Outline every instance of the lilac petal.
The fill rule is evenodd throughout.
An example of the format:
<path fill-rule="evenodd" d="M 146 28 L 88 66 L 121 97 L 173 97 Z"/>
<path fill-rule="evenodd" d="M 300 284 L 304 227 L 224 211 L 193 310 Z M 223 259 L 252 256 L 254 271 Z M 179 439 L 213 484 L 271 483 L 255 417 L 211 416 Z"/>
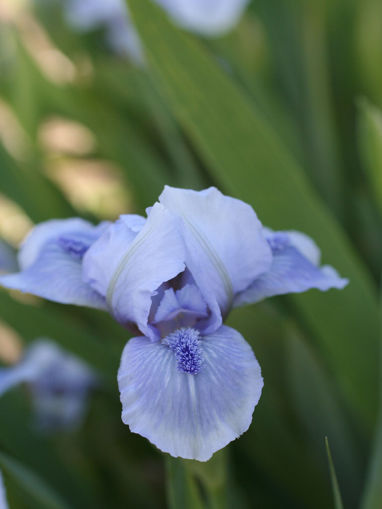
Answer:
<path fill-rule="evenodd" d="M 320 250 L 314 241 L 307 235 L 301 232 L 295 231 L 286 231 L 290 244 L 294 247 L 308 260 L 315 266 L 319 266 L 321 257 L 321 254 Z M 272 235 L 273 232 L 269 234 Z"/>
<path fill-rule="evenodd" d="M 160 294 L 154 296 L 153 303 L 150 312 L 149 321 L 156 326 L 156 329 L 162 338 L 173 332 L 174 328 L 191 327 L 204 331 L 205 327 L 205 320 L 208 316 L 208 311 L 207 306 L 198 288 L 193 284 L 188 283 L 179 290 L 175 291 L 171 287 L 164 290 L 160 298 Z M 161 298 L 159 305 L 156 300 Z M 183 280 L 183 273 L 180 280 Z"/>
<path fill-rule="evenodd" d="M 263 235 L 262 226 L 252 208 L 240 200 L 225 196 L 214 187 L 199 192 L 173 188 L 166 186 L 159 199 L 167 209 L 178 215 L 182 220 L 182 231 L 186 246 L 186 264 L 212 313 L 212 317 L 205 329 L 207 333 L 217 329 L 222 323 L 221 313 L 225 315 L 231 307 L 234 295 L 245 289 L 262 273 L 269 269 L 271 261 L 271 251 Z"/>
<path fill-rule="evenodd" d="M 249 0 L 157 0 L 157 2 L 165 8 L 172 16 L 177 23 L 184 27 L 193 31 L 207 35 L 217 35 L 228 31 L 237 23 L 241 15 Z"/>
<path fill-rule="evenodd" d="M 50 220 L 36 225 L 27 236 L 22 245 L 19 252 L 19 262 L 21 269 L 26 269 L 36 262 L 44 247 L 48 242 L 57 239 L 61 236 L 67 236 L 72 235 L 83 236 L 83 242 L 89 245 L 94 242 L 107 226 L 107 223 L 102 223 L 96 227 L 90 223 L 79 218 L 71 218 L 62 220 Z"/>
<path fill-rule="evenodd" d="M 8 505 L 6 497 L 6 492 L 2 474 L 0 470 L 0 509 L 8 509 L 9 506 Z"/>
<path fill-rule="evenodd" d="M 158 289 L 161 284 L 173 278 L 184 270 L 184 248 L 183 241 L 179 232 L 178 220 L 158 202 L 152 208 L 147 220 L 139 233 L 134 232 L 121 222 L 112 226 L 89 250 L 84 258 L 84 277 L 96 290 L 106 297 L 107 302 L 117 320 L 125 324 L 136 323 L 142 333 L 154 338 L 156 334 L 147 322 L 154 292 Z"/>
<path fill-rule="evenodd" d="M 139 233 L 142 229 L 146 222 L 146 218 L 142 216 L 135 214 L 125 214 L 120 216 L 120 219 L 132 232 Z"/>
<path fill-rule="evenodd" d="M 207 306 L 203 298 L 198 289 L 195 285 L 188 284 L 176 292 L 172 288 L 166 289 L 156 312 L 153 323 L 158 323 L 162 321 L 170 319 L 174 313 L 187 312 L 194 314 L 199 317 L 203 317 L 207 316 Z"/>
<path fill-rule="evenodd" d="M 185 286 L 176 292 L 176 295 L 181 309 L 187 310 L 193 312 L 198 315 L 202 317 L 207 315 L 207 306 L 199 290 L 196 285 L 186 284 Z"/>
<path fill-rule="evenodd" d="M 130 247 L 145 223 L 145 218 L 135 215 L 122 215 L 119 219 L 108 228 L 92 246 L 85 255 L 83 261 L 83 276 L 84 280 L 91 285 L 93 289 L 106 298 L 109 285 L 114 273 L 116 272 L 123 256 Z"/>
<path fill-rule="evenodd" d="M 21 248 L 19 258 L 21 272 L 7 275 L 0 277 L 0 284 L 8 288 L 36 295 L 56 302 L 87 306 L 102 309 L 106 309 L 103 297 L 96 292 L 83 281 L 82 274 L 82 255 L 107 227 L 105 223 L 95 226 L 80 219 L 69 219 L 65 220 L 49 221 L 36 226 L 28 236 Z"/>
<path fill-rule="evenodd" d="M 273 257 L 272 265 L 270 270 L 256 279 L 247 289 L 236 296 L 235 301 L 235 306 L 253 303 L 260 301 L 267 297 L 290 293 L 300 293 L 314 288 L 322 291 L 326 291 L 332 288 L 342 289 L 347 285 L 348 280 L 340 277 L 333 267 L 327 266 L 319 266 L 320 254 L 319 250 L 313 241 L 307 236 L 299 232 L 274 232 L 266 229 L 266 237 L 272 249 Z"/>
<path fill-rule="evenodd" d="M 173 288 L 169 288 L 164 291 L 163 296 L 157 309 L 152 323 L 158 323 L 167 319 L 173 315 L 173 313 L 178 312 L 179 308 L 179 303 L 175 292 Z"/>
<path fill-rule="evenodd" d="M 193 374 L 180 370 L 173 349 L 161 342 L 151 342 L 148 338 L 140 337 L 134 338 L 128 342 L 124 350 L 118 375 L 122 406 L 122 420 L 131 430 L 147 438 L 160 449 L 176 457 L 206 461 L 217 451 L 246 431 L 251 423 L 254 409 L 260 397 L 263 384 L 259 365 L 249 345 L 236 330 L 223 326 L 213 334 L 202 337 L 200 344 L 202 360 L 201 366 Z"/>

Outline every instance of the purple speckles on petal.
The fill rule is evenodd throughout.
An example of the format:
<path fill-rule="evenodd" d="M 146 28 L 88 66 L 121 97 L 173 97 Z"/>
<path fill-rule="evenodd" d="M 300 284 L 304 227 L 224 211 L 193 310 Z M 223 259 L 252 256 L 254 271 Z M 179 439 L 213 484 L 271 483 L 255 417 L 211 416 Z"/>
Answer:
<path fill-rule="evenodd" d="M 186 373 L 196 375 L 200 371 L 202 363 L 202 356 L 200 346 L 199 332 L 197 330 L 190 328 L 182 328 L 177 330 L 165 338 L 164 343 L 168 345 L 170 349 L 174 352 L 177 362 L 178 370 Z"/>

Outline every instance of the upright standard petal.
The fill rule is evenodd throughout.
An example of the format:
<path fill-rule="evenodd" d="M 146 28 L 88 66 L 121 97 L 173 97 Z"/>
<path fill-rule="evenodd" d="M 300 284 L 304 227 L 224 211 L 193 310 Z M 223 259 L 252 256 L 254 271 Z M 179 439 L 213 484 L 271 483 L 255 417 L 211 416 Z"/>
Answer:
<path fill-rule="evenodd" d="M 8 507 L 9 507 L 7 502 L 6 495 L 5 487 L 2 474 L 0 470 L 0 509 L 8 509 Z"/>
<path fill-rule="evenodd" d="M 157 2 L 165 8 L 171 15 L 177 23 L 186 28 L 195 32 L 207 35 L 217 35 L 228 31 L 237 23 L 241 15 L 249 0 L 157 0 Z"/>
<path fill-rule="evenodd" d="M 148 323 L 148 318 L 152 301 L 152 296 L 162 283 L 173 278 L 185 269 L 184 261 L 185 257 L 183 240 L 179 232 L 178 219 L 160 204 L 156 203 L 152 208 L 144 225 L 138 234 L 122 223 L 117 224 L 112 227 L 89 249 L 84 259 L 84 277 L 96 290 L 106 297 L 109 308 L 120 323 L 127 324 L 136 324 L 142 333 L 155 339 L 157 333 Z"/>
<path fill-rule="evenodd" d="M 319 266 L 320 258 L 320 253 L 318 248 L 311 238 L 301 232 L 274 232 L 265 228 L 265 234 L 271 248 L 273 257 L 270 270 L 256 279 L 245 291 L 238 294 L 235 299 L 235 306 L 243 305 L 257 302 L 271 296 L 292 293 L 300 293 L 312 289 L 324 291 L 334 288 L 341 289 L 347 285 L 348 280 L 340 277 L 333 267 L 327 266 Z"/>
<path fill-rule="evenodd" d="M 153 323 L 157 323 L 174 318 L 176 314 L 181 313 L 194 315 L 198 317 L 207 317 L 207 306 L 202 297 L 198 289 L 195 285 L 188 284 L 179 290 L 175 291 L 171 288 L 164 291 L 164 294 L 153 319 Z"/>
<path fill-rule="evenodd" d="M 211 332 L 219 327 L 222 321 L 220 312 L 224 315 L 229 311 L 235 295 L 243 290 L 261 274 L 269 269 L 271 262 L 271 251 L 264 237 L 261 224 L 252 208 L 240 200 L 225 196 L 213 187 L 199 192 L 173 188 L 166 186 L 159 199 L 166 208 L 182 219 L 182 232 L 186 246 L 186 264 L 212 313 L 206 332 Z"/>
<path fill-rule="evenodd" d="M 93 289 L 106 298 L 108 288 L 113 276 L 116 272 L 123 257 L 143 227 L 146 221 L 142 216 L 134 215 L 123 215 L 114 223 L 113 223 L 93 245 L 85 255 L 83 261 L 83 276 L 85 281 L 91 285 Z"/>
<path fill-rule="evenodd" d="M 84 254 L 92 244 L 107 227 L 106 222 L 96 226 L 77 218 L 74 219 L 48 221 L 36 226 L 27 237 L 20 250 L 19 257 L 21 272 L 7 275 L 0 277 L 0 284 L 8 288 L 15 289 L 61 303 L 81 305 L 102 309 L 106 309 L 104 298 L 82 281 L 82 258 Z"/>
<path fill-rule="evenodd" d="M 129 341 L 124 350 L 118 375 L 122 406 L 122 420 L 131 430 L 147 438 L 160 449 L 176 457 L 206 461 L 217 451 L 246 431 L 251 423 L 253 411 L 261 395 L 263 382 L 259 365 L 249 345 L 236 330 L 223 326 L 212 335 L 201 336 L 193 329 L 179 329 L 163 342 L 151 342 L 148 338 L 138 337 Z"/>

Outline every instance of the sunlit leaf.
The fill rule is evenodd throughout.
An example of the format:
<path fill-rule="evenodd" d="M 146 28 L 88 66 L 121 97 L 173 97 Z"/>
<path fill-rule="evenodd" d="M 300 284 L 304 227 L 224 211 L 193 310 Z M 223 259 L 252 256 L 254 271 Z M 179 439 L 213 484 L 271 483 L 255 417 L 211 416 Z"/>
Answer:
<path fill-rule="evenodd" d="M 0 467 L 7 473 L 16 479 L 22 489 L 24 489 L 30 496 L 41 504 L 41 508 L 54 509 L 69 509 L 70 506 L 49 486 L 33 472 L 11 457 L 0 451 Z"/>

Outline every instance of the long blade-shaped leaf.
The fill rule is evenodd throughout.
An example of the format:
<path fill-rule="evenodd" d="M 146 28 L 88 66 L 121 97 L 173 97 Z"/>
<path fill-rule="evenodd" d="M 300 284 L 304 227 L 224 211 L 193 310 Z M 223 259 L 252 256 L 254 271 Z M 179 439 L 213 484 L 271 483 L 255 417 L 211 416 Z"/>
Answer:
<path fill-rule="evenodd" d="M 324 370 L 319 358 L 314 350 L 296 328 L 291 326 L 286 332 L 286 382 L 291 394 L 291 401 L 295 412 L 298 416 L 303 428 L 308 434 L 310 451 L 312 456 L 316 455 L 318 463 L 322 461 L 323 468 L 326 468 L 326 460 L 322 445 L 322 440 L 325 435 L 330 435 L 340 479 L 347 488 L 346 496 L 349 501 L 353 501 L 360 497 L 362 476 L 361 467 L 361 456 L 348 421 L 348 415 L 341 405 L 330 375 Z"/>
<path fill-rule="evenodd" d="M 334 503 L 335 509 L 343 509 L 342 499 L 338 483 L 335 469 L 329 444 L 328 438 L 325 436 L 325 444 L 328 458 L 330 474 L 334 499 Z"/>
<path fill-rule="evenodd" d="M 4 453 L 0 453 L 0 464 L 1 468 L 16 480 L 22 489 L 23 489 L 35 500 L 40 504 L 41 508 L 54 509 L 68 509 L 69 507 L 54 490 L 33 472 L 13 458 Z"/>
<path fill-rule="evenodd" d="M 359 103 L 360 110 L 359 125 L 359 142 L 363 165 L 369 178 L 372 190 L 378 203 L 379 208 L 382 212 L 382 111 L 365 100 Z"/>
<path fill-rule="evenodd" d="M 381 369 L 380 376 L 379 407 L 379 416 L 376 427 L 375 438 L 373 446 L 371 450 L 370 458 L 361 507 L 363 509 L 380 509 L 382 498 L 382 348 L 379 355 Z"/>

